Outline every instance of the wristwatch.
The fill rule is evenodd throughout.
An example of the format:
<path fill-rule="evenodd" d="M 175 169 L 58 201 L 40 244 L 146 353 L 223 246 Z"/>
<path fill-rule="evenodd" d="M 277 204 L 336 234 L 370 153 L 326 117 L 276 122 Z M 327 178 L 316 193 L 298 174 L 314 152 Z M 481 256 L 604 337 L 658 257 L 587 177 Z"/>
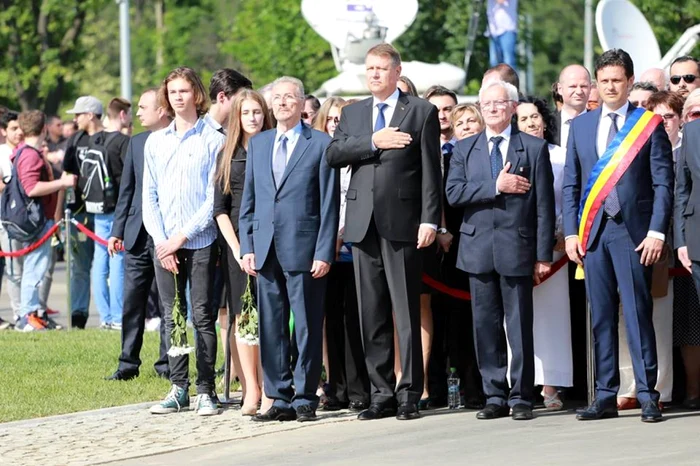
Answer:
<path fill-rule="evenodd" d="M 439 235 L 443 235 L 448 233 L 448 230 L 446 228 L 442 227 L 437 229 L 437 234 Z"/>

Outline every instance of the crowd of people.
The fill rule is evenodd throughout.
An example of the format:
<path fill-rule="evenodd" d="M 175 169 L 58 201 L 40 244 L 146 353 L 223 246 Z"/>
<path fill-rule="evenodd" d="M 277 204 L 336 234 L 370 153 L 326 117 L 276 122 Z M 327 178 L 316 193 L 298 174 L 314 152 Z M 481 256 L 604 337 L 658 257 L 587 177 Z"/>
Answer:
<path fill-rule="evenodd" d="M 401 56 L 391 45 L 379 44 L 366 53 L 366 76 L 370 99 L 306 96 L 302 81 L 285 75 L 255 92 L 251 80 L 230 68 L 215 72 L 207 90 L 195 71 L 184 66 L 171 71 L 159 87 L 142 92 L 136 114 L 146 131 L 130 138 L 131 104 L 117 97 L 106 108 L 93 96 L 80 97 L 70 111 L 75 124 L 33 110 L 18 114 L 4 109 L 0 124 L 0 169 L 3 173 L 3 207 L 12 199 L 37 202 L 39 219 L 24 238 L 16 234 L 17 221 L 2 211 L 1 250 L 20 251 L 48 232 L 69 206 L 76 220 L 109 241 L 107 246 L 95 245 L 69 224 L 67 233 L 75 236 L 71 265 L 72 326 L 85 328 L 91 293 L 103 328 L 122 331 L 122 348 L 118 367 L 108 380 L 127 381 L 139 376 L 143 335 L 148 323 L 160 320 L 160 357 L 153 368 L 172 385 L 166 397 L 150 409 L 153 414 L 176 413 L 190 406 L 189 355 L 171 351 L 186 315 L 195 329 L 197 414 L 219 414 L 215 359 L 220 341 L 243 390 L 242 414 L 258 421 L 315 420 L 317 410 L 354 409 L 362 421 L 394 416 L 401 420 L 419 418 L 420 411 L 448 404 L 447 373 L 454 367 L 460 379 L 461 404 L 483 418 L 533 419 L 533 405 L 541 400 L 547 410 L 562 410 L 566 397 L 584 399 L 586 387 L 586 300 L 590 303 L 595 359 L 595 402 L 576 413 L 580 421 L 616 416 L 619 409 L 642 406 L 642 422 L 659 422 L 663 405 L 672 399 L 674 345 L 681 348 L 686 380 L 684 407 L 700 410 L 700 304 L 692 276 L 669 277 L 668 268 L 685 268 L 700 281 L 700 245 L 691 232 L 697 195 L 691 184 L 700 174 L 700 146 L 687 143 L 700 135 L 700 67 L 693 57 L 677 57 L 669 71 L 645 70 L 637 83 L 631 57 L 621 49 L 606 51 L 596 62 L 594 77 L 580 64 L 565 66 L 552 88 L 553 109 L 547 99 L 519 94 L 518 72 L 504 63 L 485 72 L 477 103 L 459 103 L 456 93 L 436 84 L 420 97 L 410 78 L 401 74 Z M 59 328 L 46 304 L 59 248 L 48 241 L 22 257 L 8 259 L 4 265 L 15 322 L 0 325 L 26 332 Z"/>

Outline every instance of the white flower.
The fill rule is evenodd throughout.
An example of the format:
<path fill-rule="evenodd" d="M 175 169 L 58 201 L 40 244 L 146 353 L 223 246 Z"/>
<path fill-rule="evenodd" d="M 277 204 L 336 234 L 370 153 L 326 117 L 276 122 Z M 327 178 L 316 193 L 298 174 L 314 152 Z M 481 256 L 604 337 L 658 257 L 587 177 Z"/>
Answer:
<path fill-rule="evenodd" d="M 194 351 L 194 348 L 190 346 L 183 346 L 185 347 L 177 346 L 171 346 L 171 348 L 167 351 L 168 356 L 175 357 L 186 355 Z"/>
<path fill-rule="evenodd" d="M 250 346 L 254 346 L 259 345 L 259 340 L 256 336 L 252 334 L 248 334 L 242 335 L 238 332 L 235 333 L 235 334 L 238 340 Z"/>

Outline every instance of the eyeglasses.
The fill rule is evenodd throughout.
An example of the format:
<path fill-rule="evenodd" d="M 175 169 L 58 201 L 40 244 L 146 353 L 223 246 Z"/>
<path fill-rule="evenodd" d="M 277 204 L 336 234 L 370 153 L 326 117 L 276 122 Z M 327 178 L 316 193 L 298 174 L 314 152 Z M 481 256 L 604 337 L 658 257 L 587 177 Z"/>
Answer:
<path fill-rule="evenodd" d="M 333 122 L 336 125 L 338 125 L 339 122 L 339 118 L 337 117 L 327 117 L 327 123 Z"/>
<path fill-rule="evenodd" d="M 674 113 L 669 113 L 661 115 L 660 116 L 664 119 L 662 120 L 668 121 L 672 120 L 678 116 Z"/>
<path fill-rule="evenodd" d="M 503 109 L 507 108 L 508 104 L 514 101 L 510 100 L 494 100 L 496 101 L 481 102 L 480 105 L 481 108 L 486 109 L 493 107 L 499 109 Z"/>
<path fill-rule="evenodd" d="M 670 82 L 675 85 L 679 84 L 682 78 L 688 85 L 692 83 L 696 80 L 697 76 L 692 74 L 688 74 L 686 75 L 675 75 L 670 77 Z"/>
<path fill-rule="evenodd" d="M 297 96 L 290 94 L 286 94 L 284 95 L 273 95 L 271 101 L 274 103 L 278 103 L 282 100 L 288 102 L 297 100 L 298 98 Z"/>
<path fill-rule="evenodd" d="M 700 110 L 695 110 L 697 111 L 692 111 L 687 114 L 687 117 L 688 121 L 692 121 L 696 119 L 700 118 Z"/>

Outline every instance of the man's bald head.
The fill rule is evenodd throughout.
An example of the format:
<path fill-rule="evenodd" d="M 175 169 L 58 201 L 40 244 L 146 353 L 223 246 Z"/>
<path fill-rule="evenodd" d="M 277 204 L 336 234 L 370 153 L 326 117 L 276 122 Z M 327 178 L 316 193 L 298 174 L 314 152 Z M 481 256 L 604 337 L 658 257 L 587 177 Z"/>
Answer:
<path fill-rule="evenodd" d="M 664 70 L 659 68 L 651 68 L 643 72 L 639 79 L 639 82 L 649 82 L 653 84 L 659 90 L 665 90 L 667 87 L 667 79 L 666 74 Z"/>
<path fill-rule="evenodd" d="M 591 78 L 590 74 L 586 68 L 578 64 L 574 64 L 565 67 L 560 73 L 558 83 L 558 91 L 561 95 L 564 103 L 563 107 L 566 111 L 577 115 L 585 110 L 591 89 Z"/>

